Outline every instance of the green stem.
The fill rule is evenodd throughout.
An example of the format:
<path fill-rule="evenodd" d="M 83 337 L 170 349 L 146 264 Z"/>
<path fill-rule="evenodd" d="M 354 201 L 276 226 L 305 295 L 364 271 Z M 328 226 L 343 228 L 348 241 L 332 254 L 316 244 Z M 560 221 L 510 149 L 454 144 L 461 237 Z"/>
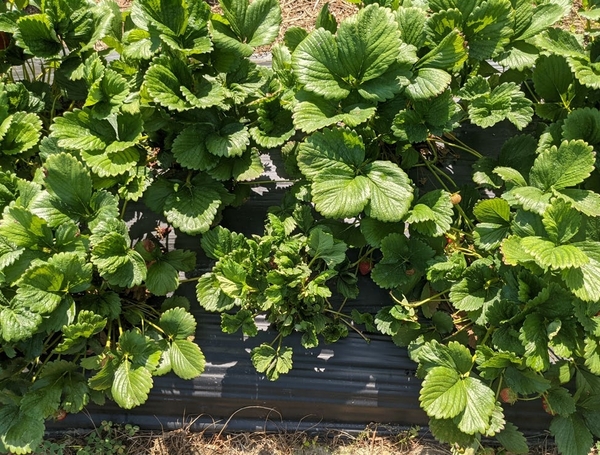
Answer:
<path fill-rule="evenodd" d="M 121 320 L 119 316 L 117 319 L 119 331 L 119 337 L 123 334 L 123 330 Z"/>
<path fill-rule="evenodd" d="M 448 146 L 456 148 L 465 151 L 470 154 L 478 158 L 483 158 L 483 155 L 474 149 L 458 139 L 454 134 L 450 133 L 445 133 L 451 140 L 457 143 L 447 141 L 442 138 L 439 138 L 441 142 Z"/>
<path fill-rule="evenodd" d="M 368 338 L 358 329 L 352 324 L 348 320 L 348 316 L 344 314 L 334 310 L 328 309 L 323 310 L 328 313 L 333 314 L 340 317 L 340 320 L 345 324 L 351 329 L 361 336 L 366 342 L 370 342 L 369 338 Z"/>
<path fill-rule="evenodd" d="M 120 216 L 120 217 L 122 221 L 125 217 L 126 209 L 128 204 L 128 200 L 126 198 L 123 203 L 123 205 Z"/>
<path fill-rule="evenodd" d="M 158 331 L 163 334 L 166 334 L 163 329 L 159 326 L 155 324 L 151 321 L 146 319 L 145 322 L 146 323 Z"/>
<path fill-rule="evenodd" d="M 182 284 L 190 282 L 198 281 L 201 277 L 202 276 L 198 276 L 196 277 L 188 278 L 179 280 L 179 283 Z"/>
<path fill-rule="evenodd" d="M 349 268 L 356 267 L 369 256 L 378 248 L 371 248 L 367 250 L 367 252 L 361 255 L 358 260 L 353 263 L 349 265 Z"/>
<path fill-rule="evenodd" d="M 348 299 L 346 296 L 337 311 L 341 313 L 341 312 L 348 300 Z"/>
<path fill-rule="evenodd" d="M 451 192 L 447 186 L 442 180 L 438 174 L 437 169 L 436 167 L 431 165 L 431 163 L 423 157 L 422 157 L 425 164 L 427 168 L 433 175 L 439 183 L 446 191 L 450 193 Z M 443 173 L 442 174 L 448 178 L 450 178 Z"/>
<path fill-rule="evenodd" d="M 411 303 L 406 303 L 399 300 L 394 296 L 392 292 L 390 292 L 391 298 L 397 303 L 405 307 L 416 308 L 421 306 L 434 300 L 449 301 L 448 299 L 442 299 L 438 298 L 451 291 L 449 289 L 436 294 L 431 296 L 423 300 Z"/>
<path fill-rule="evenodd" d="M 269 184 L 291 183 L 292 184 L 296 182 L 296 180 L 256 180 L 247 182 L 239 181 L 241 182 L 236 182 L 237 185 L 248 185 Z"/>

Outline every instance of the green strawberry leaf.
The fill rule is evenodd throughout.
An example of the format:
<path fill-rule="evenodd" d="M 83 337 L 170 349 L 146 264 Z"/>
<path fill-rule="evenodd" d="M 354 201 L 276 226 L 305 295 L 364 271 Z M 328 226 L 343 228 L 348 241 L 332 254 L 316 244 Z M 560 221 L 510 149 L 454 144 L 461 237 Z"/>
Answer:
<path fill-rule="evenodd" d="M 575 295 L 583 300 L 590 302 L 598 301 L 600 297 L 600 246 L 597 242 L 585 241 L 587 242 L 578 242 L 570 246 L 577 248 L 577 250 L 585 255 L 587 261 L 578 268 L 567 268 L 562 271 L 562 278 L 567 286 Z"/>
<path fill-rule="evenodd" d="M 571 71 L 564 57 L 556 53 L 551 55 L 541 55 L 537 60 L 533 72 L 533 79 L 535 91 L 546 103 L 561 102 L 567 97 L 573 78 Z"/>
<path fill-rule="evenodd" d="M 189 380 L 198 377 L 204 372 L 205 366 L 205 358 L 200 348 L 196 344 L 191 341 L 183 339 L 175 339 L 170 344 L 169 350 L 163 354 L 169 357 L 169 361 L 173 372 L 182 379 Z"/>
<path fill-rule="evenodd" d="M 108 154 L 122 151 L 137 144 L 141 137 L 143 122 L 140 115 L 123 113 L 117 115 L 112 120 L 95 118 L 89 108 L 84 108 L 83 110 L 77 109 L 71 112 L 67 112 L 62 116 L 56 117 L 54 123 L 50 128 L 52 132 L 50 137 L 57 139 L 60 147 L 75 151 L 103 151 Z"/>
<path fill-rule="evenodd" d="M 324 28 L 319 28 L 311 33 L 297 46 L 292 55 L 292 66 L 305 90 L 312 92 L 329 100 L 341 100 L 347 97 L 353 88 L 357 89 L 363 98 L 383 101 L 394 96 L 401 88 L 396 78 L 403 70 L 395 64 L 400 41 L 398 26 L 391 13 L 378 5 L 369 5 L 357 14 L 343 21 L 338 28 L 336 36 Z"/>
<path fill-rule="evenodd" d="M 90 174 L 78 160 L 71 155 L 64 153 L 50 156 L 46 161 L 45 166 L 45 182 L 47 191 L 55 198 L 60 201 L 60 205 L 80 216 L 88 215 L 92 194 L 92 182 Z"/>
<path fill-rule="evenodd" d="M 202 235 L 201 246 L 208 257 L 214 259 L 221 259 L 236 249 L 246 247 L 246 237 L 242 234 L 235 233 L 221 226 L 218 226 Z"/>
<path fill-rule="evenodd" d="M 223 185 L 205 174 L 200 173 L 191 179 L 189 183 L 178 183 L 168 186 L 162 209 L 168 222 L 174 226 L 189 234 L 203 233 L 209 230 L 220 208 L 232 200 L 232 196 L 226 190 Z M 155 197 L 155 193 L 150 190 L 154 187 L 150 187 L 146 194 L 146 198 L 151 199 Z"/>
<path fill-rule="evenodd" d="M 241 329 L 243 334 L 249 336 L 256 336 L 258 333 L 258 328 L 255 321 L 254 315 L 249 310 L 239 310 L 236 314 L 232 315 L 226 313 L 222 313 L 221 318 L 221 327 L 224 332 L 230 334 L 235 333 Z"/>
<path fill-rule="evenodd" d="M 435 253 L 427 244 L 416 238 L 407 238 L 404 234 L 396 233 L 392 233 L 385 237 L 381 242 L 381 250 L 383 254 L 383 259 L 377 263 L 371 272 L 371 279 L 382 288 L 389 289 L 400 286 L 409 282 L 416 273 L 423 274 L 425 270 L 427 261 L 433 257 Z"/>
<path fill-rule="evenodd" d="M 526 365 L 534 370 L 538 372 L 545 371 L 549 367 L 548 342 L 547 326 L 542 315 L 537 312 L 527 315 L 519 332 L 519 337 L 525 349 L 526 359 Z"/>
<path fill-rule="evenodd" d="M 114 379 L 111 388 L 111 394 L 115 402 L 121 407 L 125 409 L 129 409 L 141 405 L 147 400 L 149 392 L 153 384 L 152 375 L 150 371 L 143 366 L 134 366 L 129 360 L 125 360 L 119 365 L 114 374 Z"/>
<path fill-rule="evenodd" d="M 132 287 L 141 284 L 146 277 L 147 271 L 145 261 L 137 251 L 133 250 L 129 247 L 128 239 L 118 232 L 111 232 L 105 234 L 102 238 L 93 243 L 91 261 L 97 268 L 101 276 L 107 280 L 110 284 L 123 287 Z"/>
<path fill-rule="evenodd" d="M 509 233 L 510 229 L 510 208 L 508 203 L 504 199 L 494 198 L 495 199 L 484 200 L 478 203 L 473 209 L 473 213 L 481 222 L 477 224 L 474 233 L 474 239 L 476 244 L 483 249 L 488 250 L 497 248 Z"/>
<path fill-rule="evenodd" d="M 581 225 L 581 215 L 567 204 L 559 199 L 552 204 L 545 212 L 542 219 L 542 222 L 550 240 L 558 244 L 566 243 L 576 235 Z"/>
<path fill-rule="evenodd" d="M 554 437 L 559 450 L 563 455 L 585 455 L 589 453 L 593 444 L 593 436 L 585 424 L 584 420 L 577 414 L 566 416 L 556 416 L 552 421 L 550 425 L 550 432 Z"/>
<path fill-rule="evenodd" d="M 423 382 L 419 399 L 422 407 L 429 416 L 438 419 L 445 419 L 454 418 L 464 411 L 467 405 L 468 398 L 465 383 L 457 372 L 450 368 L 443 366 L 439 366 L 431 369 Z"/>
<path fill-rule="evenodd" d="M 8 155 L 16 155 L 27 151 L 37 145 L 41 135 L 42 124 L 40 118 L 34 113 L 18 112 L 4 120 L 0 128 L 0 149 L 3 154 Z M 6 124 L 6 129 L 3 128 Z"/>
<path fill-rule="evenodd" d="M 234 307 L 239 302 L 235 299 L 225 294 L 221 289 L 221 284 L 214 273 L 208 273 L 201 276 L 196 285 L 196 296 L 199 303 L 206 311 L 217 311 L 219 312 L 226 311 Z"/>
<path fill-rule="evenodd" d="M 254 366 L 259 373 L 265 373 L 268 379 L 272 381 L 277 380 L 281 374 L 286 374 L 291 370 L 293 362 L 292 361 L 292 348 L 288 347 L 280 348 L 276 350 L 271 346 L 267 344 L 261 344 L 261 345 L 252 349 L 251 354 L 251 359 Z"/>
<path fill-rule="evenodd" d="M 293 120 L 295 126 L 305 132 L 310 133 L 334 124 L 343 123 L 347 126 L 352 127 L 358 126 L 371 118 L 375 114 L 376 108 L 367 102 L 346 106 L 342 105 L 336 100 L 328 100 L 309 92 L 303 91 L 299 91 L 296 95 L 298 102 L 294 107 Z"/>
<path fill-rule="evenodd" d="M 16 37 L 18 45 L 33 55 L 43 58 L 51 58 L 57 56 L 63 48 L 60 38 L 57 35 L 50 18 L 45 14 L 38 14 L 28 15 L 20 17 L 17 22 L 18 31 Z"/>
<path fill-rule="evenodd" d="M 319 227 L 310 230 L 310 234 L 308 240 L 308 253 L 314 258 L 322 259 L 330 269 L 343 262 L 346 258 L 346 251 L 347 247 L 345 243 L 334 238 L 332 234 Z"/>
<path fill-rule="evenodd" d="M 194 335 L 196 328 L 196 322 L 193 316 L 184 309 L 185 308 L 177 307 L 166 311 L 160 316 L 159 325 L 169 339 L 186 339 L 189 337 Z"/>
<path fill-rule="evenodd" d="M 492 264 L 488 259 L 480 259 L 473 262 L 467 269 L 464 274 L 464 278 L 452 286 L 449 296 L 456 308 L 465 311 L 477 311 L 499 300 L 500 296 L 501 286 L 497 281 L 497 273 L 491 268 Z"/>
<path fill-rule="evenodd" d="M 536 159 L 530 173 L 530 183 L 534 186 L 545 191 L 552 189 L 556 189 L 560 190 L 569 187 L 574 186 L 584 181 L 594 169 L 595 161 L 595 155 L 592 147 L 581 140 L 575 140 L 573 141 L 563 141 L 559 147 L 553 146 L 541 152 Z"/>
<path fill-rule="evenodd" d="M 317 211 L 330 218 L 342 218 L 356 216 L 364 210 L 368 216 L 383 221 L 400 221 L 409 208 L 413 197 L 413 191 L 406 174 L 395 164 L 385 161 L 374 161 L 364 164 L 365 154 L 364 145 L 358 134 L 351 130 L 337 128 L 324 130 L 310 136 L 300 146 L 298 156 L 298 164 L 303 174 L 311 181 L 312 195 Z"/>
<path fill-rule="evenodd" d="M 281 12 L 279 3 L 273 0 L 257 0 L 249 4 L 248 0 L 220 0 L 219 3 L 223 10 L 224 15 L 240 42 L 246 43 L 250 46 L 255 47 L 271 44 L 278 35 L 281 22 Z"/>
<path fill-rule="evenodd" d="M 435 190 L 428 192 L 417 201 L 413 207 L 408 213 L 405 221 L 410 224 L 411 229 L 415 229 L 418 232 L 426 236 L 437 237 L 441 236 L 449 230 L 452 223 L 453 210 L 453 206 L 450 198 L 450 194 L 442 190 Z"/>
<path fill-rule="evenodd" d="M 517 454 L 525 454 L 529 453 L 529 446 L 527 441 L 523 434 L 518 429 L 515 425 L 510 422 L 506 422 L 504 428 L 494 436 L 507 451 Z"/>
<path fill-rule="evenodd" d="M 30 311 L 28 308 L 16 306 L 14 307 L 4 307 L 0 308 L 0 338 L 5 341 L 10 342 L 15 342 L 30 339 L 37 331 L 42 322 L 42 317 L 39 313 Z"/>
<path fill-rule="evenodd" d="M 44 420 L 41 415 L 32 413 L 21 409 L 14 405 L 3 405 L 0 409 L 0 441 L 8 451 L 15 453 L 29 453 L 38 448 L 42 443 L 45 429 Z"/>

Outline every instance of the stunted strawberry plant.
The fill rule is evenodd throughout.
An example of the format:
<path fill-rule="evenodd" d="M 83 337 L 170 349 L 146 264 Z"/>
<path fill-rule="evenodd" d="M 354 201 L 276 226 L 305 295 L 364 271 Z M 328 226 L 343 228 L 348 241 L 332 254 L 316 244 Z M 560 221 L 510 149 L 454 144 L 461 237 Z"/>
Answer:
<path fill-rule="evenodd" d="M 261 319 L 269 322 L 273 341 L 254 346 L 250 355 L 255 368 L 273 381 L 293 368 L 293 352 L 286 340 L 296 335 L 306 349 L 341 340 L 351 331 L 379 331 L 407 349 L 423 381 L 420 399 L 434 436 L 457 452 L 475 453 L 492 437 L 512 453 L 528 451 L 523 435 L 505 416 L 505 408 L 521 400 L 535 401 L 552 416 L 550 429 L 562 454 L 586 455 L 599 432 L 600 362 L 598 318 L 600 297 L 599 181 L 596 148 L 600 142 L 596 35 L 581 36 L 553 26 L 570 8 L 562 1 L 463 0 L 418 2 L 364 2 L 356 15 L 338 23 L 325 4 L 311 32 L 292 26 L 277 44 L 281 11 L 276 0 L 222 0 L 217 14 L 203 0 L 138 0 L 124 13 L 112 2 L 48 0 L 39 2 L 11 1 L 0 4 L 0 27 L 9 45 L 0 51 L 0 398 L 0 444 L 5 451 L 24 453 L 34 450 L 43 436 L 45 419 L 81 411 L 88 403 L 110 399 L 126 409 L 145 403 L 155 376 L 172 372 L 188 380 L 204 371 L 203 351 L 192 341 L 197 327 L 190 306 L 220 313 L 223 332 L 257 336 Z M 262 235 L 239 234 L 220 224 L 222 211 L 245 202 L 255 181 L 263 175 L 265 158 L 282 165 L 290 186 L 280 206 L 269 209 Z M 198 244 L 213 263 L 209 272 L 195 276 L 197 303 L 176 295 L 182 275 L 196 269 L 196 252 L 169 248 L 160 232 L 132 239 L 125 218 L 129 202 L 158 215 L 172 228 L 198 237 Z M 467 146 L 463 125 L 478 129 L 511 127 L 518 129 L 497 154 Z M 359 274 L 390 293 L 371 313 L 360 313 L 351 303 L 361 293 Z M 461 163 L 459 153 L 474 156 L 473 183 L 455 181 L 451 171 Z M 251 56 L 264 45 L 272 45 L 272 68 L 255 65 Z M 587 2 L 585 16 L 593 22 L 596 13 Z"/>

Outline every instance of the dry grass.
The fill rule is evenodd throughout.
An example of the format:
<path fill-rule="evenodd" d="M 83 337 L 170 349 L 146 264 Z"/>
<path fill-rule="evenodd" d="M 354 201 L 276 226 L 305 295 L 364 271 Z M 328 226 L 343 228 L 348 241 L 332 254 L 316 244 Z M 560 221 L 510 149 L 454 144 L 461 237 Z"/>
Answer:
<path fill-rule="evenodd" d="M 194 432 L 191 428 L 194 422 L 192 421 L 180 429 L 160 432 L 144 431 L 131 432 L 130 426 L 104 425 L 86 434 L 68 435 L 49 441 L 54 443 L 54 451 L 46 449 L 37 453 L 48 455 L 101 455 L 113 453 L 135 455 L 408 455 L 451 455 L 450 447 L 446 444 L 435 443 L 430 434 L 417 428 L 400 430 L 396 428 L 383 425 L 371 424 L 358 434 L 353 434 L 339 430 L 316 433 L 304 431 L 269 433 L 259 431 L 240 433 L 228 433 L 226 424 L 219 433 L 213 433 L 214 429 Z M 552 439 L 546 433 L 529 438 L 530 454 L 539 455 L 557 455 Z M 482 448 L 481 454 L 505 453 L 493 447 Z"/>

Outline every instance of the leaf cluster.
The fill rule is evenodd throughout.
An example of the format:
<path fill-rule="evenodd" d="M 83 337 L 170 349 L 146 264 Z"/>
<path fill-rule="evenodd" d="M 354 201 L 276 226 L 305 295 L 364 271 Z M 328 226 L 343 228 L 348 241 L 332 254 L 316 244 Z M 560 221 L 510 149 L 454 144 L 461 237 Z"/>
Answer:
<path fill-rule="evenodd" d="M 193 339 L 196 327 L 187 299 L 175 296 L 183 275 L 196 267 L 195 252 L 167 248 L 160 233 L 133 240 L 123 216 L 129 201 L 136 201 L 181 232 L 197 236 L 213 267 L 197 279 L 196 298 L 203 309 L 220 313 L 223 332 L 257 336 L 260 319 L 268 321 L 275 338 L 252 349 L 251 358 L 257 370 L 273 381 L 293 367 L 293 351 L 283 340 L 296 334 L 307 349 L 343 338 L 351 330 L 379 331 L 409 350 L 423 381 L 420 399 L 435 437 L 461 450 L 480 448 L 482 438 L 494 437 L 511 453 L 528 451 L 522 433 L 504 417 L 506 403 L 540 398 L 553 417 L 550 428 L 563 454 L 584 455 L 597 437 L 600 364 L 598 312 L 600 297 L 600 188 L 596 150 L 600 143 L 598 40 L 589 26 L 583 36 L 555 27 L 569 6 L 560 1 L 456 0 L 420 2 L 363 2 L 355 15 L 338 23 L 325 4 L 311 32 L 293 26 L 272 49 L 272 67 L 260 67 L 250 58 L 259 46 L 269 45 L 277 38 L 282 15 L 277 0 L 221 0 L 218 14 L 204 2 L 188 0 L 135 0 L 130 10 L 122 13 L 113 2 L 45 0 L 33 14 L 26 13 L 27 0 L 0 3 L 0 29 L 9 40 L 0 54 L 0 449 L 24 453 L 34 450 L 44 432 L 44 420 L 110 398 L 126 409 L 145 403 L 155 376 L 172 372 L 187 380 L 202 374 L 205 360 Z M 282 204 L 268 213 L 263 235 L 245 236 L 219 225 L 224 209 L 244 203 L 264 169 L 266 158 L 283 161 L 292 185 Z M 460 139 L 461 124 L 480 129 L 509 126 L 524 132 L 509 138 L 498 155 L 473 149 Z M 345 305 L 359 294 L 360 273 L 391 295 L 368 314 Z M 473 179 L 478 188 L 458 186 L 450 171 L 461 153 L 475 156 Z M 600 16 L 584 1 L 585 16 L 592 22 Z"/>

